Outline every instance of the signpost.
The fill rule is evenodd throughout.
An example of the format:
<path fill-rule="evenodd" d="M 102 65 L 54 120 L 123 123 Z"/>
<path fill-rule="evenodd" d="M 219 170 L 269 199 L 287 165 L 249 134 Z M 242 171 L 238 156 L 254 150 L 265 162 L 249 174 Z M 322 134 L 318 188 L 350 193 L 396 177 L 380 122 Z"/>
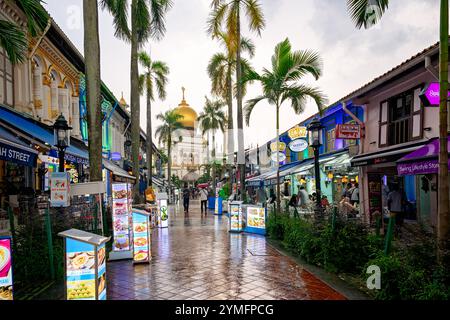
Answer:
<path fill-rule="evenodd" d="M 51 207 L 68 207 L 69 205 L 70 179 L 68 172 L 52 172 L 50 178 L 50 189 Z"/>
<path fill-rule="evenodd" d="M 361 135 L 361 133 L 360 126 L 356 124 L 340 124 L 336 126 L 336 139 L 340 139 L 353 140 L 360 139 Z"/>
<path fill-rule="evenodd" d="M 430 84 L 423 89 L 419 96 L 424 106 L 439 106 L 440 102 L 440 86 L 438 82 L 431 82 Z M 450 91 L 447 96 L 450 97 Z"/>

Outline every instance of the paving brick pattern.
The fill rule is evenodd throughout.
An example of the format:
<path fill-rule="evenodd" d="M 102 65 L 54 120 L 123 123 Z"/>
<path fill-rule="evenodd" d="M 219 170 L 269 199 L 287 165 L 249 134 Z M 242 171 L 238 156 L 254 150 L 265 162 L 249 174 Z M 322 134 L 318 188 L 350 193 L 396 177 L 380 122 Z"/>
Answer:
<path fill-rule="evenodd" d="M 154 230 L 152 234 L 152 262 L 147 265 L 134 265 L 129 261 L 110 262 L 107 267 L 108 277 L 108 299 L 121 300 L 270 300 L 344 300 L 344 296 L 332 289 L 290 258 L 285 256 L 270 246 L 262 236 L 245 234 L 230 234 L 227 230 L 228 217 L 213 216 L 210 212 L 206 218 L 201 218 L 199 207 L 194 201 L 189 218 L 179 209 L 173 209 L 169 229 Z"/>

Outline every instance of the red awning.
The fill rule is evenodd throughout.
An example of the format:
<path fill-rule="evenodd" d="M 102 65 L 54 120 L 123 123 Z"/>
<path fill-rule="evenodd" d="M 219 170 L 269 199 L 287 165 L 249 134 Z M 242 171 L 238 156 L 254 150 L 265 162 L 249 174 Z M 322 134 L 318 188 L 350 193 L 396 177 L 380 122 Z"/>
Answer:
<path fill-rule="evenodd" d="M 210 186 L 209 183 L 205 183 L 201 184 L 198 184 L 197 187 L 203 189 L 204 188 L 208 188 Z"/>

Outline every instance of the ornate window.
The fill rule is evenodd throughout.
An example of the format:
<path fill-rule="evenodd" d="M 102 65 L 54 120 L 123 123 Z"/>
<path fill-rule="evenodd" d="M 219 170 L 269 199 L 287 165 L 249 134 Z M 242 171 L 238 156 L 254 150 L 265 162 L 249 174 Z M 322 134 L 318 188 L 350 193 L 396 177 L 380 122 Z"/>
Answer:
<path fill-rule="evenodd" d="M 12 64 L 3 48 L 0 48 L 0 103 L 10 106 L 14 106 L 14 69 Z"/>

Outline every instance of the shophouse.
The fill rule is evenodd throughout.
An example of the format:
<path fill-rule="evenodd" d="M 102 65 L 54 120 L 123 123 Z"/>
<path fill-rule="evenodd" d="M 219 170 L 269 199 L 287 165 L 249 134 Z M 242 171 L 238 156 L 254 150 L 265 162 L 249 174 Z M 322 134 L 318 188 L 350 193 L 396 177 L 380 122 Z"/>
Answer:
<path fill-rule="evenodd" d="M 352 166 L 360 169 L 361 180 L 362 184 L 360 190 L 361 204 L 368 222 L 374 221 L 373 216 L 379 213 L 387 213 L 387 196 L 393 187 L 398 187 L 403 193 L 407 203 L 404 207 L 406 221 L 417 221 L 433 227 L 436 223 L 437 201 L 437 164 L 437 160 L 438 148 L 435 140 L 438 136 L 439 108 L 435 106 L 426 106 L 421 99 L 422 94 L 430 88 L 437 80 L 439 44 L 435 44 L 419 53 L 347 96 L 347 99 L 362 106 L 364 110 L 365 128 L 365 137 L 361 141 L 359 155 L 352 159 Z M 427 168 L 423 168 L 422 160 L 431 160 Z M 423 150 L 424 145 L 427 150 Z"/>

